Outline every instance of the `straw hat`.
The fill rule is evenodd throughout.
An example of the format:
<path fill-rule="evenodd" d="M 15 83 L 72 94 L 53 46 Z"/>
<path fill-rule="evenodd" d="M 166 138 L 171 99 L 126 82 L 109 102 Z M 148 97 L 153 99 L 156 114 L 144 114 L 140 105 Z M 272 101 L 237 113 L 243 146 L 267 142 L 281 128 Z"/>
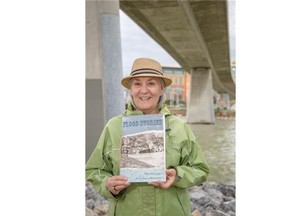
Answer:
<path fill-rule="evenodd" d="M 131 78 L 138 77 L 158 77 L 163 79 L 164 81 L 164 85 L 165 87 L 169 86 L 172 82 L 172 80 L 168 77 L 164 76 L 163 72 L 162 67 L 159 62 L 156 61 L 152 59 L 146 58 L 138 58 L 133 63 L 130 75 L 126 77 L 121 80 L 121 84 L 126 88 L 129 89 L 129 82 Z"/>

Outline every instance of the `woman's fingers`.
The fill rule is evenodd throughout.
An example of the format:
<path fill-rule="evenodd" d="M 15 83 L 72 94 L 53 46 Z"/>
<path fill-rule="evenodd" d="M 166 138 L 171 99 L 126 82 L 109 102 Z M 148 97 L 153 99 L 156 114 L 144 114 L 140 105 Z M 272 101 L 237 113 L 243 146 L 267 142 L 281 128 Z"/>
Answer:
<path fill-rule="evenodd" d="M 130 183 L 129 183 L 127 178 L 123 176 L 112 176 L 108 178 L 106 185 L 107 189 L 114 194 L 117 194 L 122 190 L 130 185 Z"/>
<path fill-rule="evenodd" d="M 150 184 L 154 186 L 159 187 L 163 189 L 166 189 L 170 187 L 174 182 L 176 178 L 176 170 L 174 169 L 167 169 L 166 172 L 166 181 L 164 182 L 148 182 L 148 184 Z"/>

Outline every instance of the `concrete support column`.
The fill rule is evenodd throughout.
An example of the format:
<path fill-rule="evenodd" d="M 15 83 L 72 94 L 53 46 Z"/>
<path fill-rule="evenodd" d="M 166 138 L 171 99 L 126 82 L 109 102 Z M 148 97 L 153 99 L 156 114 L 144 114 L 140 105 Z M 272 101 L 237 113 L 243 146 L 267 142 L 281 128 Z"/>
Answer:
<path fill-rule="evenodd" d="M 187 123 L 200 123 L 213 124 L 215 123 L 215 119 L 213 102 L 213 98 L 212 77 L 211 70 L 208 68 L 193 68 L 191 72 L 191 80 L 192 80 L 190 88 L 190 94 L 189 103 L 187 107 L 186 117 L 187 119 Z"/>
<path fill-rule="evenodd" d="M 87 161 L 96 145 L 105 124 L 110 118 L 123 112 L 125 107 L 124 100 L 124 93 L 120 83 L 122 76 L 122 58 L 120 32 L 119 7 L 119 1 L 91 0 L 86 0 L 86 161 Z"/>

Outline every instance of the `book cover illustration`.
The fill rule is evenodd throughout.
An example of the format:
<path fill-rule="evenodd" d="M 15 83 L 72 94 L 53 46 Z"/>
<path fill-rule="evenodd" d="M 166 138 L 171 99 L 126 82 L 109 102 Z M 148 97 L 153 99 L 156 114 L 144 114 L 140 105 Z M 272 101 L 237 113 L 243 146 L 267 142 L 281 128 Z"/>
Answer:
<path fill-rule="evenodd" d="M 127 177 L 129 182 L 143 182 L 162 181 L 166 181 L 166 177 L 165 170 L 166 166 L 165 159 L 165 116 L 161 114 L 152 114 L 148 115 L 140 115 L 126 116 L 122 118 L 121 158 L 120 165 L 120 175 Z"/>

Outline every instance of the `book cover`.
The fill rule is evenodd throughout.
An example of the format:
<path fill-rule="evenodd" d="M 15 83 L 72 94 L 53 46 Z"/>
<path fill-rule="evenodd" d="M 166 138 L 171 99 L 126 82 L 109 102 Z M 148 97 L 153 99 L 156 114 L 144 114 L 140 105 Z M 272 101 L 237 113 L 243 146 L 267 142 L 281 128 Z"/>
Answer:
<path fill-rule="evenodd" d="M 166 181 L 166 177 L 165 170 L 166 166 L 165 153 L 165 116 L 161 114 L 151 114 L 149 115 L 142 115 L 124 116 L 122 119 L 121 158 L 120 165 L 120 175 L 127 177 L 129 182 L 143 182 Z"/>

